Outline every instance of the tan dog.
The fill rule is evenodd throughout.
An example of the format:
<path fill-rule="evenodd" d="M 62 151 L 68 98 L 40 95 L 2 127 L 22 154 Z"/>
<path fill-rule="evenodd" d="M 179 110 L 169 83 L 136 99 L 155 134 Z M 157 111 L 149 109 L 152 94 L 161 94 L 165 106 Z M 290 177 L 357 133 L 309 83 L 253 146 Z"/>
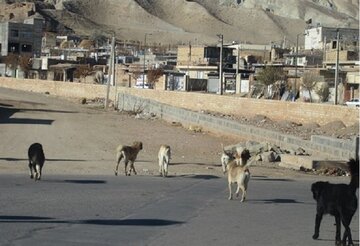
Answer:
<path fill-rule="evenodd" d="M 158 155 L 159 165 L 159 172 L 161 176 L 166 177 L 168 173 L 168 167 L 171 157 L 171 151 L 170 146 L 166 145 L 161 145 L 159 151 Z"/>
<path fill-rule="evenodd" d="M 122 158 L 124 158 L 125 168 L 125 173 L 126 177 L 131 175 L 131 171 L 133 171 L 136 176 L 137 173 L 135 169 L 134 164 L 134 163 L 140 150 L 142 150 L 143 146 L 142 142 L 137 141 L 135 142 L 134 142 L 132 146 L 119 145 L 116 150 L 116 158 L 117 162 L 114 172 L 115 170 L 115 174 L 117 177 L 119 164 Z M 128 173 L 127 171 L 127 166 L 129 161 L 130 163 L 130 168 Z"/>
<path fill-rule="evenodd" d="M 237 196 L 239 195 L 240 188 L 242 191 L 242 197 L 241 202 L 245 201 L 247 191 L 248 183 L 250 179 L 250 173 L 248 168 L 247 167 L 247 162 L 250 158 L 250 154 L 248 149 L 244 148 L 236 156 L 236 158 L 227 165 L 228 174 L 229 200 L 233 199 L 232 198 L 232 185 L 233 183 L 237 183 L 236 197 Z"/>

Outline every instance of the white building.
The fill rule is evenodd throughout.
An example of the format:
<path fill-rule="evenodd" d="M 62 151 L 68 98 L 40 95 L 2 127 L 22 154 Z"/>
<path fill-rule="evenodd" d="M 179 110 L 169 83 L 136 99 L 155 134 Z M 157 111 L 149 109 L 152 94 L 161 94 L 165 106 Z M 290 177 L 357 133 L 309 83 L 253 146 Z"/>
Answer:
<path fill-rule="evenodd" d="M 359 40 L 359 29 L 347 28 L 336 28 L 324 27 L 320 26 L 318 27 L 314 27 L 306 30 L 305 41 L 305 50 L 316 49 L 324 49 L 324 44 L 332 42 L 336 40 L 337 34 L 337 29 L 339 29 L 340 39 L 341 42 L 346 42 L 355 46 L 358 46 Z M 336 47 L 336 41 L 334 46 Z"/>

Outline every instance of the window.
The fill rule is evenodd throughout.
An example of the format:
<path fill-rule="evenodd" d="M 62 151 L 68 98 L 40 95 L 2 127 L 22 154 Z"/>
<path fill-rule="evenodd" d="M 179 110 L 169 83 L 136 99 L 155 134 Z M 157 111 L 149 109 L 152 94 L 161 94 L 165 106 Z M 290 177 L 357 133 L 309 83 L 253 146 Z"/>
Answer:
<path fill-rule="evenodd" d="M 23 44 L 22 46 L 21 44 L 21 51 L 24 52 L 32 52 L 32 45 L 27 44 Z"/>
<path fill-rule="evenodd" d="M 19 30 L 10 30 L 10 37 L 19 37 Z"/>
<path fill-rule="evenodd" d="M 337 49 L 337 41 L 333 41 L 332 44 L 332 49 Z"/>
<path fill-rule="evenodd" d="M 9 43 L 8 46 L 8 52 L 15 53 L 19 53 L 19 49 L 20 47 L 19 43 Z"/>
<path fill-rule="evenodd" d="M 33 33 L 28 31 L 23 31 L 25 32 L 22 32 L 21 36 L 23 37 L 21 38 L 28 39 L 32 39 L 33 37 Z"/>

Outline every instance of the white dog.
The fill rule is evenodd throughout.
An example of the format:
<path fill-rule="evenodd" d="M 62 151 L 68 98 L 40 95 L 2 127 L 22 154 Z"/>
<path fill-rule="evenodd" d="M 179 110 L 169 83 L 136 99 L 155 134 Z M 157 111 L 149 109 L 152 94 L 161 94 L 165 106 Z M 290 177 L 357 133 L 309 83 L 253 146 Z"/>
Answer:
<path fill-rule="evenodd" d="M 171 157 L 171 151 L 170 146 L 166 145 L 161 145 L 158 153 L 159 167 L 159 172 L 161 176 L 166 177 L 168 173 L 168 167 Z"/>
<path fill-rule="evenodd" d="M 221 162 L 223 173 L 225 174 L 227 170 L 227 166 L 230 161 L 234 160 L 235 157 L 232 154 L 225 151 L 223 144 L 221 144 L 222 148 L 222 154 L 220 160 L 221 158 Z"/>

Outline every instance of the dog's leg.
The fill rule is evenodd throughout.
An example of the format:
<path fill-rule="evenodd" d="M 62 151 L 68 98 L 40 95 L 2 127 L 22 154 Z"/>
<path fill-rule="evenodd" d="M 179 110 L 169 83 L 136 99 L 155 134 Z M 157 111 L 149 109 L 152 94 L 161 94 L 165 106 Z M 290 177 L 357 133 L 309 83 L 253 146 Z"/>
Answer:
<path fill-rule="evenodd" d="M 134 162 L 135 161 L 130 161 L 130 174 L 132 169 L 133 172 L 135 176 L 136 174 L 137 176 L 137 173 L 135 169 Z"/>
<path fill-rule="evenodd" d="M 315 222 L 315 231 L 313 237 L 313 239 L 318 239 L 319 235 L 319 231 L 321 222 L 323 215 L 324 214 L 320 211 L 317 211 Z"/>
<path fill-rule="evenodd" d="M 335 219 L 336 231 L 335 244 L 337 245 L 341 245 L 341 226 L 340 217 L 339 215 L 335 215 Z"/>
<path fill-rule="evenodd" d="M 127 170 L 128 162 L 130 162 L 126 159 L 124 159 L 125 165 L 124 164 L 125 168 L 125 174 L 126 176 L 130 176 L 131 174 L 131 167 L 128 174 Z"/>
<path fill-rule="evenodd" d="M 345 228 L 344 235 L 343 233 L 342 245 L 346 245 L 346 240 L 348 237 L 348 245 L 354 245 L 352 239 L 351 231 L 349 226 L 351 221 L 352 216 L 350 217 L 345 216 L 341 216 L 342 224 L 343 224 Z"/>
<path fill-rule="evenodd" d="M 29 162 L 29 174 L 31 179 L 35 178 L 34 177 L 33 172 L 33 166 L 31 162 Z"/>
<path fill-rule="evenodd" d="M 237 189 L 236 194 L 237 198 L 239 196 L 240 188 L 242 192 L 242 197 L 241 202 L 245 202 L 244 201 L 246 197 L 246 190 L 244 186 L 243 185 L 239 185 L 239 183 Z"/>
<path fill-rule="evenodd" d="M 36 164 L 35 168 L 36 168 L 35 180 L 40 180 L 41 178 L 41 168 L 39 164 Z"/>
<path fill-rule="evenodd" d="M 117 163 L 115 167 L 115 170 L 114 170 L 116 177 L 118 174 L 118 168 L 121 160 L 123 156 L 121 152 L 117 153 L 117 159 L 116 157 Z"/>
<path fill-rule="evenodd" d="M 232 186 L 230 181 L 229 183 L 228 181 L 229 192 L 229 196 L 228 200 L 232 200 L 232 187 L 230 186 Z"/>
<path fill-rule="evenodd" d="M 162 176 L 163 176 L 163 164 L 162 157 L 160 157 L 159 160 L 159 175 Z"/>
<path fill-rule="evenodd" d="M 169 159 L 165 158 L 164 163 L 164 171 L 163 169 L 164 173 L 163 176 L 166 177 L 168 172 L 168 160 Z"/>
<path fill-rule="evenodd" d="M 244 202 L 245 201 L 247 192 L 245 188 L 243 186 L 242 188 L 242 197 L 241 202 Z"/>

